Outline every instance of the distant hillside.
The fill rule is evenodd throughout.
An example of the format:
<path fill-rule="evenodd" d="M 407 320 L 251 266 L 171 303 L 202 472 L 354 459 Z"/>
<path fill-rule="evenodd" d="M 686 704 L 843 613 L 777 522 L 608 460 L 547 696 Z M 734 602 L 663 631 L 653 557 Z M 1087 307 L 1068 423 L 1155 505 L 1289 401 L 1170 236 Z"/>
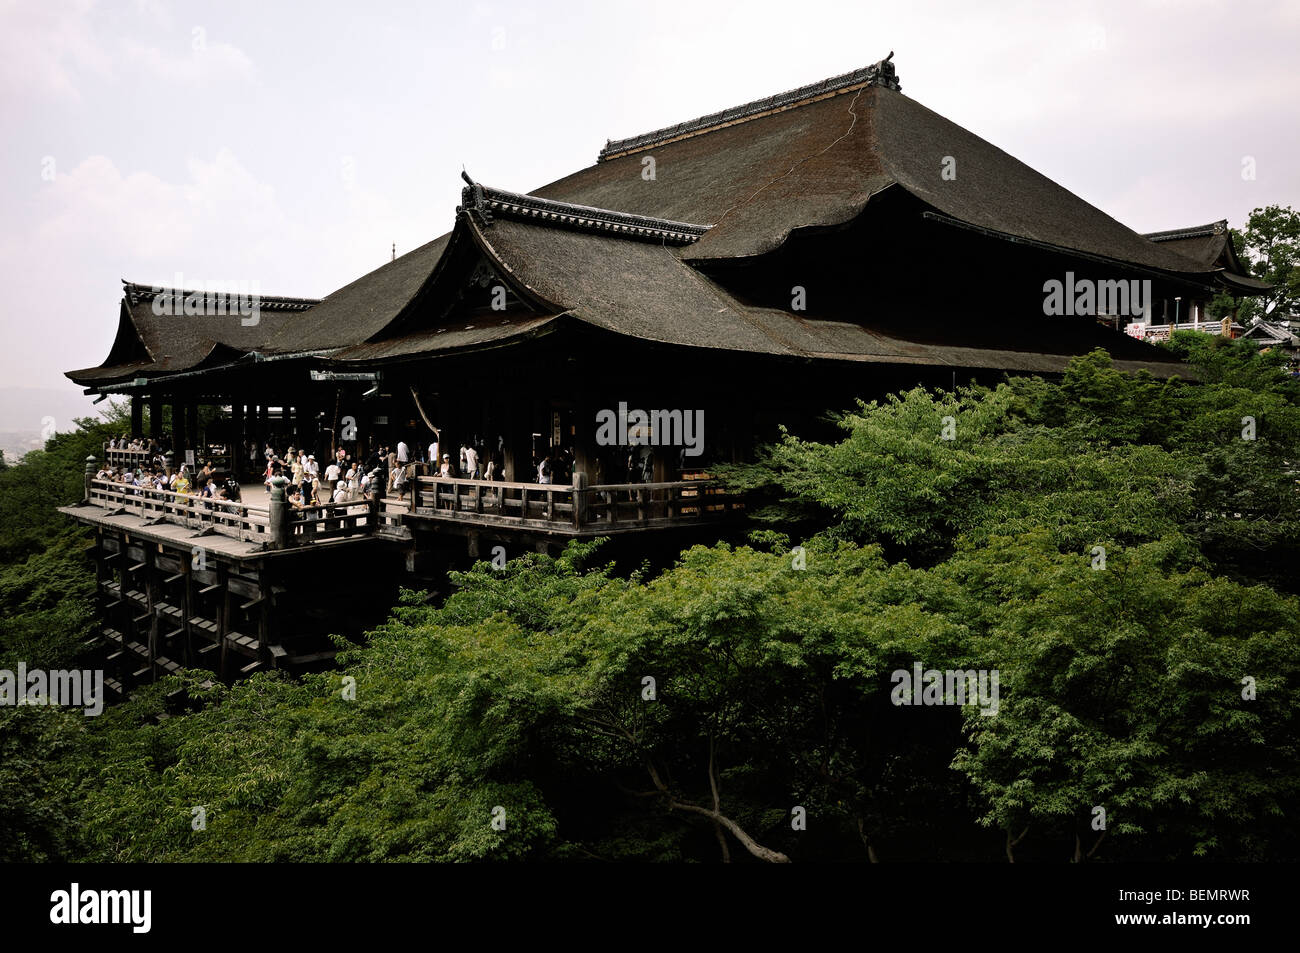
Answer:
<path fill-rule="evenodd" d="M 0 432 L 30 432 L 39 434 L 49 426 L 46 418 L 53 418 L 53 429 L 61 432 L 72 430 L 74 417 L 99 416 L 99 410 L 108 406 L 107 401 L 93 407 L 91 397 L 83 396 L 74 384 L 64 388 L 42 388 L 0 387 Z"/>
<path fill-rule="evenodd" d="M 80 388 L 70 385 L 65 388 L 32 388 L 14 387 L 0 388 L 0 448 L 4 451 L 5 459 L 11 463 L 16 462 L 28 450 L 42 447 L 51 432 L 70 432 L 75 428 L 74 417 L 101 417 L 100 410 L 109 407 L 108 401 L 94 406 L 91 398 L 80 394 Z"/>

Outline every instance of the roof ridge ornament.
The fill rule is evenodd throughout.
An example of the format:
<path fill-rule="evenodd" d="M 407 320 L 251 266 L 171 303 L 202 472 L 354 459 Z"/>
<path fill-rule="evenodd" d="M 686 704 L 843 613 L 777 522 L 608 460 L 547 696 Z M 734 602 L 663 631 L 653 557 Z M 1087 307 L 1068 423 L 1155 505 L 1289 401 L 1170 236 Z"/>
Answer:
<path fill-rule="evenodd" d="M 708 226 L 585 206 L 491 188 L 474 182 L 462 172 L 462 176 L 469 184 L 462 190 L 462 205 L 456 210 L 474 216 L 485 226 L 490 226 L 495 216 L 500 216 L 545 225 L 552 225 L 578 230 L 604 233 L 620 237 L 648 240 L 675 245 L 691 244 L 708 231 Z"/>
<path fill-rule="evenodd" d="M 461 177 L 468 185 L 462 190 L 462 204 L 457 209 L 458 214 L 463 211 L 479 219 L 480 223 L 489 227 L 493 219 L 491 211 L 487 206 L 483 186 L 475 182 L 468 174 L 466 170 L 462 168 Z"/>
<path fill-rule="evenodd" d="M 893 62 L 894 50 L 886 58 L 868 66 L 775 95 L 702 116 L 692 120 L 624 139 L 608 140 L 598 156 L 598 163 L 673 140 L 697 135 L 718 127 L 746 121 L 771 112 L 781 111 L 816 100 L 868 86 L 879 86 L 902 92 Z"/>

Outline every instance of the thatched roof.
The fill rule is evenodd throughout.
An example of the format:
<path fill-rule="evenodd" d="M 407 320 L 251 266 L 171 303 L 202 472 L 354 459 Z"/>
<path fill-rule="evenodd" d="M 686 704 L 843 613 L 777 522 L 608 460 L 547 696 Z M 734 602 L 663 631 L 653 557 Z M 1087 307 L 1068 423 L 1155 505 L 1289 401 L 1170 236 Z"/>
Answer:
<path fill-rule="evenodd" d="M 191 371 L 253 353 L 286 356 L 304 352 L 338 362 L 375 361 L 489 346 L 545 332 L 559 315 L 617 334 L 680 346 L 840 360 L 872 360 L 1051 370 L 1065 363 L 1050 345 L 1028 353 L 1023 336 L 991 348 L 905 339 L 896 327 L 873 329 L 869 313 L 857 324 L 826 321 L 737 301 L 696 266 L 763 256 L 782 248 L 795 232 L 851 223 L 870 212 L 872 197 L 903 193 L 924 213 L 1013 242 L 1020 242 L 1204 284 L 1225 272 L 1222 251 L 1210 260 L 1211 246 L 1179 245 L 1203 236 L 1141 236 L 996 147 L 903 95 L 892 63 L 887 60 L 857 71 L 663 129 L 607 143 L 596 164 L 525 195 L 469 182 L 454 230 L 346 285 L 319 302 L 287 298 L 251 329 L 237 321 L 162 322 L 143 304 L 123 302 L 118 338 L 106 363 L 67 376 L 90 385 Z M 518 294 L 522 307 L 492 321 L 451 323 L 447 311 L 471 268 L 489 267 Z M 1162 363 L 1164 355 L 1114 332 L 1089 330 L 1119 358 Z"/>

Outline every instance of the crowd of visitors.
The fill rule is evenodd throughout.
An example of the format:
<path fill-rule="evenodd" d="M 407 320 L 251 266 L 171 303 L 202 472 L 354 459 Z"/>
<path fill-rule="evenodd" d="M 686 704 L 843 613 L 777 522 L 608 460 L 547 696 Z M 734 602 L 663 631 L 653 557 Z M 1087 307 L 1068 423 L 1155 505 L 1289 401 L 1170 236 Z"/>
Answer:
<path fill-rule="evenodd" d="M 241 502 L 240 483 L 231 475 L 227 475 L 219 481 L 217 473 L 206 462 L 201 471 L 195 475 L 187 465 L 170 472 L 161 466 L 131 468 L 120 466 L 103 466 L 96 473 L 95 478 L 126 486 L 171 491 L 179 494 L 195 496 L 201 498 L 234 502 Z"/>
<path fill-rule="evenodd" d="M 371 500 L 383 473 L 383 466 L 379 451 L 374 452 L 364 461 L 356 460 L 346 449 L 339 447 L 323 468 L 313 452 L 290 446 L 282 456 L 268 443 L 263 448 L 263 481 L 269 494 L 274 478 L 282 475 L 288 482 L 288 501 L 295 508 L 336 503 L 346 503 Z"/>

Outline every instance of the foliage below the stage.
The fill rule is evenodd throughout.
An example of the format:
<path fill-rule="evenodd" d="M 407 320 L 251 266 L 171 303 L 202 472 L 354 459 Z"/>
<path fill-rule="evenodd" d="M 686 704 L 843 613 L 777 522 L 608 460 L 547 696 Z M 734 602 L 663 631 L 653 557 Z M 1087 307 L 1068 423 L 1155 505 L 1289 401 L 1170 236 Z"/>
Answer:
<path fill-rule="evenodd" d="M 452 575 L 453 592 L 440 606 L 411 591 L 364 646 L 340 654 L 342 670 L 293 682 L 270 674 L 205 692 L 194 674 L 164 679 L 94 720 L 54 711 L 0 713 L 0 745 L 31 763 L 0 762 L 0 804 L 31 803 L 1 847 L 6 857 L 59 856 L 97 860 L 869 860 L 1249 860 L 1294 857 L 1300 844 L 1287 812 L 1299 795 L 1300 600 L 1295 596 L 1300 399 L 1274 369 L 1237 345 L 1190 342 L 1208 383 L 1197 388 L 1116 374 L 1102 355 L 1077 360 L 1060 385 L 1028 380 L 947 395 L 916 391 L 844 415 L 845 439 L 827 446 L 789 439 L 743 476 L 770 493 L 769 512 L 797 520 L 755 531 L 749 546 L 692 547 L 667 572 L 620 574 L 601 564 L 598 544 L 573 544 L 557 559 L 533 555 Z M 896 673 L 924 669 L 999 673 L 995 714 L 977 705 L 896 704 Z M 165 718 L 167 695 L 183 684 L 198 710 Z M 1254 441 L 1242 438 L 1244 416 L 1255 418 Z"/>

